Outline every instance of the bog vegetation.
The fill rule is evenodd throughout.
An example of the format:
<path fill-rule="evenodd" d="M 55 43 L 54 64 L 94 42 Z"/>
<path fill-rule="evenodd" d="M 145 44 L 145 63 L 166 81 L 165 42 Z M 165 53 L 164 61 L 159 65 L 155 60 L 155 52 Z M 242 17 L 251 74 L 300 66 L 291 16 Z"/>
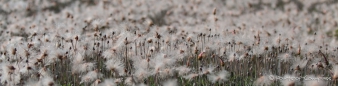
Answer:
<path fill-rule="evenodd" d="M 338 71 L 338 48 L 336 40 L 338 35 L 338 7 L 337 0 L 111 0 L 30 0 L 26 1 L 16 0 L 0 0 L 0 77 L 1 85 L 10 86 L 133 86 L 196 86 L 223 86 L 227 85 L 244 86 L 269 86 L 274 85 L 293 86 L 297 85 L 318 86 L 328 86 L 337 85 Z"/>

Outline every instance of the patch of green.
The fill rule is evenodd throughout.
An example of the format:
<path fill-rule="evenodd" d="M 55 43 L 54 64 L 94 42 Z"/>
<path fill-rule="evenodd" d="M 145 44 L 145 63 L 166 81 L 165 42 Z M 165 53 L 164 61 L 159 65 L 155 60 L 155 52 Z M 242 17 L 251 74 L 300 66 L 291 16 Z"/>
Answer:
<path fill-rule="evenodd" d="M 338 28 L 333 32 L 335 32 L 334 35 L 336 38 L 337 40 L 338 36 Z"/>
<path fill-rule="evenodd" d="M 336 38 L 337 40 L 338 38 L 338 28 L 334 29 L 336 30 L 331 31 L 327 31 L 326 34 L 327 36 Z"/>

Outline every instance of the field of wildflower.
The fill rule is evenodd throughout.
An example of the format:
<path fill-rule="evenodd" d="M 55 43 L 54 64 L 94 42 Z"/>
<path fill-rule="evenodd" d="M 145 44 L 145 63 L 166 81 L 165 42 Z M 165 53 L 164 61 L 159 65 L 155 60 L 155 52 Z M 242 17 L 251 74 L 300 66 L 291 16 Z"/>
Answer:
<path fill-rule="evenodd" d="M 0 0 L 0 86 L 331 86 L 338 85 L 338 48 L 337 44 L 338 34 L 338 0 Z"/>

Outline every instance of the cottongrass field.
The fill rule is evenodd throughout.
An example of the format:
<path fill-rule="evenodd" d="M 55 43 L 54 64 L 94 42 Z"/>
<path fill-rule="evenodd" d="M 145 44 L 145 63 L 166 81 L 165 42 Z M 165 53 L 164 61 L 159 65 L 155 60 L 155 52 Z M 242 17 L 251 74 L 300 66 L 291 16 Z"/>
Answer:
<path fill-rule="evenodd" d="M 110 0 L 29 0 L 25 1 L 17 0 L 0 0 L 0 76 L 1 86 L 303 86 L 329 86 L 338 85 L 338 48 L 337 44 L 338 30 L 338 0 Z"/>

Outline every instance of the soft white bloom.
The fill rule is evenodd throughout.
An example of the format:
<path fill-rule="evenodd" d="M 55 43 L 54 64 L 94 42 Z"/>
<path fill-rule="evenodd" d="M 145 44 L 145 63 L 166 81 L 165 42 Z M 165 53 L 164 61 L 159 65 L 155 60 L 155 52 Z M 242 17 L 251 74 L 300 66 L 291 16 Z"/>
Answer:
<path fill-rule="evenodd" d="M 81 83 L 85 83 L 92 82 L 97 79 L 103 76 L 101 73 L 100 74 L 98 70 L 94 70 L 89 72 L 85 75 L 83 76 L 82 76 L 80 84 Z"/>
<path fill-rule="evenodd" d="M 178 71 L 178 74 L 181 76 L 186 74 L 190 72 L 191 70 L 189 67 L 185 66 L 179 66 L 181 67 L 176 67 L 176 71 Z"/>
<path fill-rule="evenodd" d="M 124 73 L 124 66 L 123 62 L 122 64 L 120 60 L 116 60 L 112 59 L 113 60 L 109 60 L 105 63 L 106 65 L 106 69 L 107 69 L 115 73 L 116 74 L 120 75 L 124 75 L 125 71 Z"/>
<path fill-rule="evenodd" d="M 143 80 L 147 78 L 152 74 L 148 72 L 147 69 L 139 68 L 135 71 L 135 73 L 134 74 L 137 79 L 139 80 Z"/>
<path fill-rule="evenodd" d="M 338 78 L 338 65 L 334 65 L 333 68 L 332 72 L 331 70 L 332 74 L 332 79 L 335 80 Z"/>
<path fill-rule="evenodd" d="M 255 86 L 260 86 L 267 85 L 271 85 L 275 79 L 270 77 L 277 77 L 273 75 L 263 75 L 265 76 L 260 76 L 259 79 L 258 77 L 254 83 Z"/>
<path fill-rule="evenodd" d="M 218 82 L 216 81 L 221 81 L 222 82 L 228 80 L 227 78 L 229 75 L 227 71 L 225 70 L 223 70 L 221 71 L 216 74 L 214 74 L 208 75 L 208 79 L 213 83 Z"/>
<path fill-rule="evenodd" d="M 190 74 L 182 77 L 189 80 L 190 80 L 198 76 L 199 76 L 199 74 L 195 74 L 194 73 Z"/>
<path fill-rule="evenodd" d="M 126 85 L 133 86 L 135 85 L 135 82 L 133 82 L 133 78 L 132 77 L 128 77 L 124 80 L 126 81 L 124 82 Z"/>
<path fill-rule="evenodd" d="M 82 73 L 90 71 L 94 69 L 95 65 L 95 63 L 89 62 L 88 63 L 84 63 L 73 65 L 72 66 L 72 71 L 73 75 L 75 73 Z"/>
<path fill-rule="evenodd" d="M 163 86 L 177 86 L 178 84 L 177 85 L 177 80 L 175 79 L 171 80 L 168 80 L 163 83 Z"/>
<path fill-rule="evenodd" d="M 41 86 L 52 86 L 56 85 L 56 84 L 53 79 L 53 78 L 50 77 L 50 76 L 46 76 L 39 81 L 40 85 Z"/>
<path fill-rule="evenodd" d="M 109 78 L 108 79 L 104 79 L 103 82 L 98 85 L 99 86 L 117 86 L 117 85 L 114 80 L 115 79 Z"/>

